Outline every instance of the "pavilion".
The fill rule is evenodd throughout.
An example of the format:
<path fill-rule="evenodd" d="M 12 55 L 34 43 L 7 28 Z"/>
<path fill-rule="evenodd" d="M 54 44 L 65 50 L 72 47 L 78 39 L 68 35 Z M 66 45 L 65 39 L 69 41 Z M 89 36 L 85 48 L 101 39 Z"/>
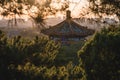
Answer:
<path fill-rule="evenodd" d="M 47 29 L 42 30 L 41 32 L 47 35 L 52 39 L 56 41 L 63 41 L 61 42 L 68 41 L 78 41 L 85 38 L 86 37 L 90 35 L 94 34 L 95 31 L 91 29 L 89 29 L 86 27 L 80 25 L 72 20 L 71 13 L 71 11 L 67 10 L 66 15 L 66 19 L 62 22 L 54 26 Z"/>

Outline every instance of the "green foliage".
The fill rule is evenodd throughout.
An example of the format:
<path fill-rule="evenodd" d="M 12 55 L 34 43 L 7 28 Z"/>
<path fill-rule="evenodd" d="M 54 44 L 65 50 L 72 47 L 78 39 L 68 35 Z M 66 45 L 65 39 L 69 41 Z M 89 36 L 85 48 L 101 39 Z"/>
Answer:
<path fill-rule="evenodd" d="M 86 80 L 86 77 L 84 69 L 82 65 L 82 61 L 80 61 L 81 63 L 81 65 L 76 65 L 72 62 L 66 63 L 66 65 L 63 65 L 65 64 L 59 66 L 59 65 L 60 64 L 54 65 L 56 61 L 56 57 L 59 52 L 60 46 L 60 44 L 56 44 L 54 41 L 47 39 L 49 38 L 43 37 L 36 37 L 36 38 L 31 40 L 29 39 L 23 38 L 20 36 L 15 37 L 11 38 L 7 38 L 3 32 L 1 30 L 0 32 L 0 80 L 75 80 L 73 79 L 80 80 Z"/>
<path fill-rule="evenodd" d="M 120 74 L 119 70 L 120 70 L 119 66 L 120 64 L 120 27 L 116 27 L 112 26 L 110 28 L 106 29 L 105 28 L 100 32 L 96 33 L 92 39 L 87 42 L 79 52 L 80 59 L 81 58 L 84 63 L 82 64 L 84 64 L 87 75 L 87 79 L 90 80 L 119 80 L 120 78 Z"/>
<path fill-rule="evenodd" d="M 61 66 L 57 67 L 53 66 L 48 68 L 49 67 L 41 66 L 34 66 L 36 65 L 29 63 L 24 64 L 26 65 L 18 65 L 17 69 L 17 73 L 18 74 L 14 75 L 20 77 L 16 80 L 19 80 L 19 78 L 23 80 L 29 79 L 30 80 L 75 80 L 73 79 L 81 80 L 79 79 L 84 80 L 86 80 L 86 77 L 84 69 L 80 66 L 79 65 L 73 66 L 71 63 L 71 66 L 69 65 L 70 63 L 66 66 Z"/>
<path fill-rule="evenodd" d="M 71 61 L 75 64 L 78 64 L 78 59 L 77 52 L 80 48 L 81 50 L 81 48 L 85 42 L 86 41 L 79 41 L 79 42 L 66 45 L 62 45 L 60 48 L 59 53 L 56 58 L 55 61 L 56 65 L 63 65 L 64 63 L 64 65 L 68 63 L 70 61 Z"/>
<path fill-rule="evenodd" d="M 40 66 L 44 65 L 48 66 L 52 66 L 52 62 L 53 63 L 56 56 L 58 52 L 60 46 L 53 41 L 48 40 L 50 39 L 45 38 L 41 38 L 37 37 L 33 40 L 26 39 L 19 36 L 18 37 L 10 38 L 10 39 L 5 37 L 3 33 L 0 30 L 0 76 L 4 76 L 2 77 L 4 78 L 8 78 L 6 77 L 4 77 L 6 75 L 11 76 L 8 74 L 12 73 L 8 70 L 11 68 L 12 65 L 12 68 L 16 67 L 18 65 L 23 65 L 27 63 L 28 62 L 29 62 L 35 65 Z"/>

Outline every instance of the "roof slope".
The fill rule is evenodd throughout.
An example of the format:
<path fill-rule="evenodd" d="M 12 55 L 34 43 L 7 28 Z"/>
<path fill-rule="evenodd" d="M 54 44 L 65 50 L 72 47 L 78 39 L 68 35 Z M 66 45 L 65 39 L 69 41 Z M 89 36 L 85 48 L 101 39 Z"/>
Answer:
<path fill-rule="evenodd" d="M 43 33 L 50 36 L 63 37 L 84 37 L 90 35 L 94 33 L 94 30 L 90 29 L 87 29 L 87 27 L 84 27 L 78 24 L 71 19 L 67 19 L 62 22 L 52 27 L 41 31 Z"/>

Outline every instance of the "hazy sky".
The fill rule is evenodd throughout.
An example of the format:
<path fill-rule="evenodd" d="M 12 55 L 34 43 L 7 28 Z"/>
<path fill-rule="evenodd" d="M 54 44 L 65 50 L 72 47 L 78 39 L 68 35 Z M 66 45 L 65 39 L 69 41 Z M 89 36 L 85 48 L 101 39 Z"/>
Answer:
<path fill-rule="evenodd" d="M 78 17 L 79 13 L 83 10 L 83 7 L 87 7 L 88 6 L 88 1 L 87 0 L 69 0 L 70 4 L 69 4 L 69 10 L 71 10 L 72 13 L 72 17 Z M 59 8 L 60 5 L 63 4 L 64 1 L 66 0 L 52 0 L 52 4 L 50 5 L 55 6 L 56 8 Z M 64 16 L 64 15 L 62 15 L 61 13 L 58 13 L 57 16 Z M 41 3 L 40 2 L 42 3 L 41 1 L 38 0 L 37 2 Z M 44 2 L 44 1 L 47 1 L 47 0 L 42 0 Z M 48 0 L 49 1 L 49 0 Z"/>
<path fill-rule="evenodd" d="M 87 7 L 88 5 L 88 4 L 87 0 L 69 0 L 70 4 L 69 5 L 69 10 L 71 10 L 72 17 L 78 17 L 80 12 L 82 12 L 83 8 L 83 7 Z M 52 4 L 50 5 L 53 5 L 57 7 L 59 7 L 60 4 L 63 4 L 64 0 L 57 0 L 52 0 Z M 63 18 L 64 16 L 65 18 L 65 13 L 64 15 L 59 12 L 58 12 L 56 16 L 59 17 Z M 51 0 L 35 0 L 39 3 L 44 3 L 44 1 L 48 1 L 49 2 Z M 2 19 L 1 15 L 0 18 Z M 57 3 L 56 1 L 57 1 L 59 2 Z M 32 9 L 33 11 L 35 10 L 33 9 Z M 54 15 L 53 17 L 55 17 Z M 73 2 L 73 3 L 72 4 L 72 2 Z M 48 3 L 48 4 L 49 4 L 50 3 Z"/>
<path fill-rule="evenodd" d="M 88 7 L 88 1 L 86 0 L 70 0 L 69 1 L 74 3 L 70 3 L 69 7 L 69 11 L 70 9 L 72 13 L 71 12 L 72 16 L 73 17 L 78 17 L 80 12 L 82 12 L 83 8 L 84 7 Z M 61 13 L 59 13 L 58 16 L 64 16 L 66 15 L 61 15 Z M 55 6 L 59 6 L 57 4 L 57 2 Z M 65 0 L 60 0 L 62 2 Z"/>

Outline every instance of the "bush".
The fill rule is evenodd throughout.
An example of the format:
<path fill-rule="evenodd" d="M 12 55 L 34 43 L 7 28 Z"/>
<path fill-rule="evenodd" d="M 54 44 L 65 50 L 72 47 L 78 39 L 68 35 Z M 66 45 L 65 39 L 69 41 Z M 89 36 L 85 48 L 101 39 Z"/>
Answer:
<path fill-rule="evenodd" d="M 41 38 L 37 37 L 33 40 L 23 38 L 20 36 L 19 36 L 12 38 L 8 38 L 4 35 L 2 31 L 0 31 L 0 80 L 5 80 L 9 79 L 13 80 L 13 75 L 14 77 L 16 73 L 17 72 L 13 70 L 19 65 L 24 65 L 29 62 L 35 65 L 36 66 L 44 66 L 49 67 L 53 65 L 52 63 L 53 63 L 56 56 L 58 52 L 60 45 L 55 43 L 55 42 L 50 40 L 47 38 L 43 37 Z"/>
<path fill-rule="evenodd" d="M 75 64 L 73 65 L 78 64 L 79 64 L 79 63 L 78 59 L 79 61 L 77 54 L 77 52 L 80 48 L 81 50 L 81 48 L 85 42 L 86 41 L 81 41 L 71 44 L 67 45 L 63 45 L 60 47 L 58 55 L 56 57 L 55 62 L 56 60 L 56 65 L 64 65 L 69 64 L 67 63 L 71 61 Z"/>
<path fill-rule="evenodd" d="M 47 39 L 49 38 L 41 37 L 42 38 L 36 37 L 36 38 L 31 40 L 29 39 L 23 38 L 20 36 L 19 36 L 12 38 L 7 38 L 3 32 L 1 30 L 0 33 L 0 80 L 75 80 L 73 79 L 80 80 L 86 80 L 85 73 L 83 66 L 79 65 L 75 65 L 74 63 L 70 62 L 71 63 L 62 64 L 61 67 L 58 63 L 58 65 L 54 65 L 56 61 L 56 57 L 59 52 L 60 45 L 55 43 L 54 41 Z"/>
<path fill-rule="evenodd" d="M 90 80 L 120 80 L 120 67 L 119 69 L 120 61 L 120 27 L 111 27 L 107 29 L 105 28 L 100 32 L 96 33 L 92 39 L 88 41 L 78 53 L 80 57 L 84 63 L 82 64 L 84 64 L 87 75 L 87 79 Z"/>

